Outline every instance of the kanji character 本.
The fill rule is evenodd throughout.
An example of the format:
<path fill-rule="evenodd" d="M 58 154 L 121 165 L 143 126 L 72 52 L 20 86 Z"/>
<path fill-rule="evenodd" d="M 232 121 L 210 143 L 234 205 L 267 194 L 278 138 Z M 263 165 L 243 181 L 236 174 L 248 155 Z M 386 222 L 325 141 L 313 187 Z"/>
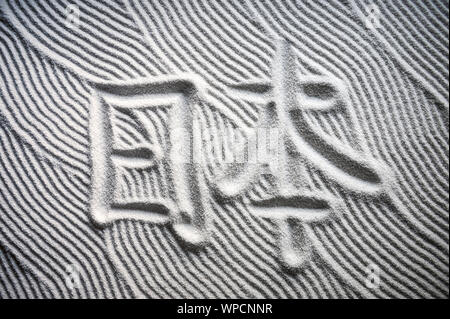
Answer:
<path fill-rule="evenodd" d="M 389 171 L 382 163 L 363 157 L 361 153 L 331 137 L 315 130 L 306 119 L 305 112 L 327 113 L 342 112 L 347 103 L 346 88 L 343 82 L 333 76 L 311 75 L 302 74 L 299 70 L 296 56 L 290 43 L 284 39 L 278 38 L 276 43 L 277 49 L 272 67 L 272 81 L 254 81 L 233 85 L 230 89 L 232 96 L 256 103 L 263 103 L 263 107 L 257 127 L 271 130 L 276 129 L 281 133 L 276 166 L 274 163 L 256 165 L 249 163 L 230 168 L 218 180 L 215 187 L 215 193 L 218 198 L 233 198 L 250 189 L 262 174 L 269 174 L 275 186 L 269 197 L 258 200 L 252 200 L 249 208 L 252 213 L 260 217 L 275 220 L 278 226 L 279 250 L 280 260 L 285 267 L 292 270 L 297 269 L 309 259 L 311 254 L 311 245 L 305 231 L 305 225 L 329 220 L 331 216 L 342 210 L 343 201 L 325 190 L 312 190 L 306 186 L 305 177 L 305 167 L 311 167 L 323 174 L 328 179 L 349 191 L 366 196 L 378 196 L 384 194 L 387 186 Z"/>

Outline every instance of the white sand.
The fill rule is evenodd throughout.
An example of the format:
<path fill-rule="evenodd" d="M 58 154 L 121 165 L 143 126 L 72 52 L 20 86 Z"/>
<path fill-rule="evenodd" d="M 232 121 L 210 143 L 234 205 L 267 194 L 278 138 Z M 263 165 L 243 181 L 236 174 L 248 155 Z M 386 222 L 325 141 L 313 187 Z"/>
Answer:
<path fill-rule="evenodd" d="M 84 1 L 4 0 L 0 9 L 0 298 L 397 298 L 441 298 L 449 296 L 448 167 L 448 1 L 376 1 L 369 8 L 364 1 L 218 1 L 168 1 L 156 0 Z"/>

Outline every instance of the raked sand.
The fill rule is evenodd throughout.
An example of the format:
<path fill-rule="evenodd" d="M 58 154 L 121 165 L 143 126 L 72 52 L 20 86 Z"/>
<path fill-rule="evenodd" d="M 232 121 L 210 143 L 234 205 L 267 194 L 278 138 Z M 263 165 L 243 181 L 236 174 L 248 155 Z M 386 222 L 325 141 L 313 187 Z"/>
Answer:
<path fill-rule="evenodd" d="M 448 1 L 236 1 L 89 0 L 85 1 L 1 0 L 0 15 L 0 298 L 448 298 L 449 294 L 449 96 Z"/>

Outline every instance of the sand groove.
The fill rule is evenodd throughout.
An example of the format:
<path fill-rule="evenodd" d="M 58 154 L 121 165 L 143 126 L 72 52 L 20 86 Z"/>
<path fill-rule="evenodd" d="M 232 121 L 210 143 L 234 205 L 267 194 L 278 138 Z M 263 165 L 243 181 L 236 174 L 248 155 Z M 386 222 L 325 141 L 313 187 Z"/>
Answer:
<path fill-rule="evenodd" d="M 0 298 L 184 298 L 270 297 L 275 298 L 440 298 L 449 296 L 448 133 L 448 1 L 375 1 L 380 11 L 380 27 L 372 30 L 365 27 L 366 1 L 263 1 L 89 0 L 78 3 L 82 23 L 75 29 L 66 25 L 66 0 L 44 1 L 4 0 L 0 8 Z M 237 156 L 232 143 L 250 136 L 264 113 L 265 101 L 241 98 L 231 87 L 258 94 L 267 91 L 274 75 L 273 61 L 279 58 L 277 37 L 289 43 L 299 73 L 309 78 L 337 78 L 346 91 L 345 108 L 328 112 L 304 112 L 300 122 L 314 135 L 324 137 L 331 147 L 319 146 L 320 151 L 343 155 L 343 148 L 355 151 L 354 163 L 345 160 L 346 173 L 330 179 L 329 170 L 306 164 L 302 186 L 307 192 L 320 190 L 342 202 L 339 213 L 326 223 L 308 224 L 302 228 L 311 249 L 311 258 L 295 273 L 280 267 L 277 222 L 257 217 L 252 212 L 251 203 L 270 196 L 274 182 L 264 176 L 252 181 L 252 187 L 223 202 L 213 194 L 215 180 L 227 171 L 222 159 Z M 171 195 L 170 169 L 144 165 L 155 149 L 164 150 L 171 146 L 168 136 L 171 112 L 163 105 L 141 110 L 123 107 L 113 83 L 139 83 L 156 79 L 168 79 L 186 74 L 194 74 L 205 82 L 203 97 L 191 105 L 195 139 L 203 141 L 202 170 L 209 195 L 204 200 L 207 224 L 201 226 L 209 243 L 200 249 L 190 249 L 176 236 L 172 226 L 124 218 L 100 229 L 91 219 L 92 179 L 92 147 L 89 127 L 92 116 L 92 92 L 109 90 L 116 106 L 111 111 L 111 133 L 118 163 L 128 162 L 137 146 L 147 151 L 145 158 L 131 167 L 115 171 L 120 181 L 112 196 L 119 201 L 113 209 L 147 211 L 149 199 L 163 204 Z M 380 197 L 364 196 L 348 188 L 350 176 L 361 174 L 375 185 L 386 171 L 370 170 L 383 162 L 390 172 L 389 184 Z M 366 267 L 374 262 L 381 268 L 381 286 L 377 289 L 368 288 Z M 68 265 L 80 267 L 80 288 L 71 290 L 66 283 Z M 162 204 L 155 219 L 169 221 L 167 209 Z M 128 94 L 139 92 L 139 86 L 130 86 Z M 130 198 L 135 204 L 121 204 Z M 183 92 L 176 84 L 173 90 Z"/>

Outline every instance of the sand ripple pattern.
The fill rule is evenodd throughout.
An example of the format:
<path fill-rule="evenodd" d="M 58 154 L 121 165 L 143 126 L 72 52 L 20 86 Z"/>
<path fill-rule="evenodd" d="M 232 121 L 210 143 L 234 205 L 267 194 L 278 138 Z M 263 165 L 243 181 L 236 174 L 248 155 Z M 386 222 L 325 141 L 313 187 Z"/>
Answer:
<path fill-rule="evenodd" d="M 3 0 L 0 9 L 0 298 L 196 298 L 265 297 L 279 298 L 441 298 L 449 296 L 449 226 L 448 37 L 448 1 L 374 1 L 380 11 L 380 28 L 365 28 L 366 1 L 250 1 L 164 0 L 76 1 L 80 12 L 79 28 L 67 28 L 66 10 L 69 0 Z M 244 198 L 224 206 L 209 198 L 211 243 L 199 252 L 188 250 L 180 244 L 169 227 L 133 221 L 120 221 L 105 229 L 96 228 L 89 218 L 90 180 L 89 99 L 93 81 L 123 80 L 184 73 L 197 73 L 209 84 L 208 100 L 195 106 L 195 120 L 207 145 L 205 172 L 210 180 L 224 169 L 217 159 L 232 151 L 216 145 L 214 137 L 230 140 L 249 131 L 257 122 L 261 106 L 242 101 L 226 93 L 226 86 L 252 79 L 270 80 L 271 65 L 276 49 L 270 34 L 276 34 L 290 41 L 306 73 L 312 70 L 339 78 L 346 84 L 357 123 L 351 123 L 341 115 L 311 115 L 306 119 L 314 128 L 352 146 L 357 135 L 363 139 L 362 152 L 388 164 L 396 175 L 396 188 L 392 192 L 393 204 L 353 196 L 312 169 L 307 172 L 310 188 L 325 189 L 345 200 L 344 215 L 327 224 L 306 227 L 314 249 L 314 260 L 296 275 L 282 271 L 277 260 L 274 223 L 251 216 Z M 120 196 L 166 196 L 165 172 L 156 170 L 144 175 L 124 170 Z M 142 137 L 126 116 L 117 112 L 116 134 L 125 146 L 140 142 Z M 144 114 L 153 126 L 152 142 L 165 146 L 167 114 L 160 109 Z M 366 267 L 371 263 L 379 264 L 381 271 L 381 287 L 375 290 L 366 286 Z M 67 265 L 78 265 L 81 287 L 71 290 L 66 284 Z M 245 198 L 257 197 L 267 192 L 268 182 L 262 179 Z"/>

